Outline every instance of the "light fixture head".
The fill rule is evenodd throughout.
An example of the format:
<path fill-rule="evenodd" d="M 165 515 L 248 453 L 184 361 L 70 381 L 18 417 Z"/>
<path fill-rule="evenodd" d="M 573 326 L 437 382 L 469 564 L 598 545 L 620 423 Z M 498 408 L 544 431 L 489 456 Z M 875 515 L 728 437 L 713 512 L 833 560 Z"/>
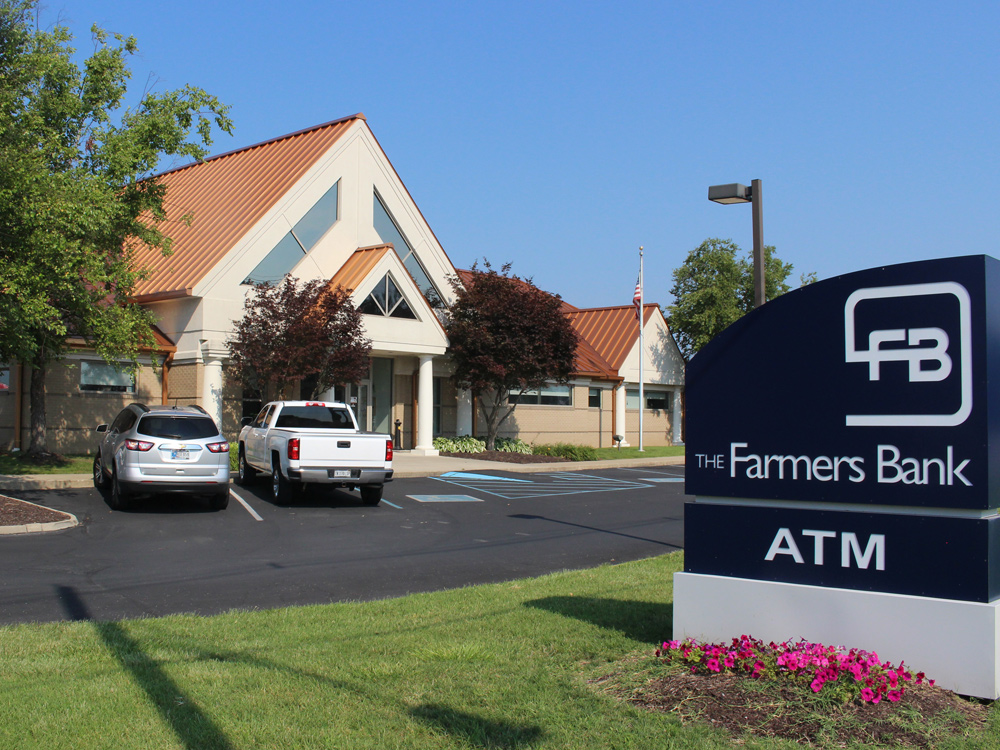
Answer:
<path fill-rule="evenodd" d="M 708 195 L 709 200 L 722 204 L 742 203 L 751 202 L 752 196 L 752 190 L 743 184 L 737 183 L 709 186 Z"/>

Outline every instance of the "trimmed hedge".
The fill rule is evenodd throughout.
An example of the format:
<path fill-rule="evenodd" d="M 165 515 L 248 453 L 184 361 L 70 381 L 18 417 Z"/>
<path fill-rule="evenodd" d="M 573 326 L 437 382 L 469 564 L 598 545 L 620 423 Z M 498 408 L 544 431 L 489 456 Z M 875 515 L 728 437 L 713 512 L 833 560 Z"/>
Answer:
<path fill-rule="evenodd" d="M 569 444 L 567 443 L 559 443 L 555 444 L 545 444 L 532 446 L 534 455 L 539 455 L 565 458 L 576 461 L 590 461 L 597 460 L 598 456 L 595 449 L 589 446 Z"/>

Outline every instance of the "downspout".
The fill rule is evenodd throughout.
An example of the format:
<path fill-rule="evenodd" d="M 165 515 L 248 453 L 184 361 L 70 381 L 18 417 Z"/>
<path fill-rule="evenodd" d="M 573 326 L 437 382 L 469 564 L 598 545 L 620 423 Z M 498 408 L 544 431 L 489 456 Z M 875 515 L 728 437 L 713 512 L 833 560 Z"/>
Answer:
<path fill-rule="evenodd" d="M 170 366 L 175 352 L 170 352 L 165 356 L 161 371 L 161 405 L 169 405 L 169 400 L 168 375 Z"/>

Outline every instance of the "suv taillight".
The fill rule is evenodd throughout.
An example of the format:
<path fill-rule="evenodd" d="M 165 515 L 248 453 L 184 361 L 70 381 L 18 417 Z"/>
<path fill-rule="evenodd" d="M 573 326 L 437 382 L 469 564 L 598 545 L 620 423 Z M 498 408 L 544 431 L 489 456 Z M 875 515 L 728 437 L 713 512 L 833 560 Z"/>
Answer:
<path fill-rule="evenodd" d="M 219 442 L 217 443 L 210 443 L 206 446 L 210 452 L 215 453 L 221 453 L 228 452 L 229 448 L 229 442 Z"/>
<path fill-rule="evenodd" d="M 127 439 L 125 442 L 125 446 L 128 450 L 144 452 L 148 451 L 153 447 L 154 443 L 145 441 L 140 441 L 132 439 Z"/>
<path fill-rule="evenodd" d="M 393 458 L 393 445 L 392 440 L 386 440 L 385 462 L 391 462 Z"/>
<path fill-rule="evenodd" d="M 289 460 L 299 460 L 300 454 L 300 438 L 291 438 L 287 444 L 287 456 Z"/>

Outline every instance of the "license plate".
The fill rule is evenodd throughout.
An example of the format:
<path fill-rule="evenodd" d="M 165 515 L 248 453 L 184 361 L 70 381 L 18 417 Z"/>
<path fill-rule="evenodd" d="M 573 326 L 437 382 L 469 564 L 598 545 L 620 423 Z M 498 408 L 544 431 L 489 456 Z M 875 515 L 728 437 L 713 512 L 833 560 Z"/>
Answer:
<path fill-rule="evenodd" d="M 334 478 L 349 478 L 351 475 L 351 470 L 334 470 Z"/>
<path fill-rule="evenodd" d="M 189 460 L 190 454 L 188 450 L 175 450 L 171 452 L 171 460 Z"/>

